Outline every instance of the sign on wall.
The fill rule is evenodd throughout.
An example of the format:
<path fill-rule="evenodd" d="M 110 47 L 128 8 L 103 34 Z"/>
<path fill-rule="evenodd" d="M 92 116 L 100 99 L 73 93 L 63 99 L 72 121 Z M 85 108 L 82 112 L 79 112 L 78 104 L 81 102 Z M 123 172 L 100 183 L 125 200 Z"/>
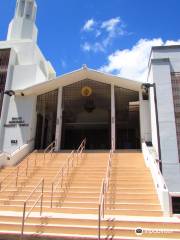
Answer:
<path fill-rule="evenodd" d="M 24 121 L 22 117 L 12 117 L 12 119 L 6 124 L 4 124 L 4 127 L 18 127 L 16 126 L 23 127 L 27 127 L 30 125 L 28 124 Z"/>

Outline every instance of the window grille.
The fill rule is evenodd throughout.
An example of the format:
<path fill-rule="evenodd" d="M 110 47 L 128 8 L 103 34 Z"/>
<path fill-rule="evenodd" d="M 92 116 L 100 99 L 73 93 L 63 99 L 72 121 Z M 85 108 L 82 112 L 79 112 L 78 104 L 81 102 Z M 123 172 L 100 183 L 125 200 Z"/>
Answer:
<path fill-rule="evenodd" d="M 139 113 L 139 92 L 115 86 L 115 98 L 116 120 L 116 148 L 119 149 L 139 149 L 140 147 L 140 134 Z"/>
<path fill-rule="evenodd" d="M 174 109 L 175 115 L 176 129 L 177 139 L 178 149 L 178 153 L 180 157 L 180 72 L 172 72 L 171 74 L 172 90 L 173 95 Z"/>

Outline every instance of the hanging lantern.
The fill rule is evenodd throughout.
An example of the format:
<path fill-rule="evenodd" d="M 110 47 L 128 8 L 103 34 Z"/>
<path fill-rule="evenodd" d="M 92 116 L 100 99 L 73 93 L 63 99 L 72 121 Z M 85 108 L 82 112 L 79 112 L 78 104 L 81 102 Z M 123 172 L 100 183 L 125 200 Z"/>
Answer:
<path fill-rule="evenodd" d="M 89 113 L 90 113 L 96 108 L 94 103 L 93 99 L 87 99 L 86 103 L 84 105 L 84 109 Z"/>

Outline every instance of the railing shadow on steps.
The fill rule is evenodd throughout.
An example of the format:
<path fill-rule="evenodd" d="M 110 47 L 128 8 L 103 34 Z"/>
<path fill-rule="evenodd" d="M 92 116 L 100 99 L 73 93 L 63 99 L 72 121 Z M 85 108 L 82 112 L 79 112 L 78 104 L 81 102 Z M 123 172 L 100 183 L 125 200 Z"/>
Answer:
<path fill-rule="evenodd" d="M 84 139 L 77 150 L 78 151 L 73 150 L 68 157 L 66 162 L 62 168 L 61 166 L 58 172 L 54 178 L 51 185 L 51 208 L 53 208 L 53 202 L 54 194 L 57 193 L 58 188 L 60 192 L 60 190 L 65 190 L 64 194 L 66 191 L 67 193 L 68 185 L 68 178 L 70 174 L 71 174 L 75 167 L 77 167 L 80 161 L 82 161 L 83 157 L 82 155 L 85 148 L 86 143 L 86 139 Z"/>
<path fill-rule="evenodd" d="M 44 178 L 42 178 L 38 184 L 30 194 L 26 200 L 24 201 L 23 208 L 23 215 L 21 229 L 21 235 L 20 239 L 23 239 L 25 224 L 26 221 L 35 207 L 36 207 L 39 202 L 40 202 L 40 217 L 42 213 L 43 201 L 44 184 Z M 31 200 L 31 198 L 35 193 L 40 192 L 40 194 L 34 201 L 34 203 L 32 207 L 31 206 L 29 210 L 28 211 L 27 213 L 27 208 L 28 206 L 27 205 L 29 200 Z M 40 187 L 40 191 L 39 190 Z"/>
<path fill-rule="evenodd" d="M 30 194 L 26 200 L 23 205 L 23 215 L 21 228 L 21 232 L 20 239 L 23 239 L 25 224 L 26 221 L 30 215 L 32 211 L 37 205 L 39 202 L 40 200 L 40 216 L 42 215 L 43 205 L 44 184 L 44 178 L 42 178 L 40 182 L 38 184 Z M 67 162 L 65 166 L 67 166 L 67 173 L 69 173 L 71 167 L 76 167 L 79 162 L 79 157 L 81 161 L 83 157 L 82 156 L 83 151 L 85 148 L 86 143 L 86 139 L 84 139 L 80 145 L 77 151 L 72 151 L 70 155 L 67 160 Z M 40 195 L 35 199 L 34 204 L 27 213 L 27 204 L 28 202 L 39 187 L 40 187 Z M 54 141 L 53 143 L 49 145 L 47 149 L 46 150 L 50 148 L 51 148 L 50 153 L 52 151 L 53 153 L 54 149 Z M 61 179 L 62 176 L 62 179 L 64 175 L 61 175 L 61 169 L 55 177 L 57 177 Z M 51 198 L 53 201 L 53 191 L 51 194 Z M 74 160 L 72 161 L 71 162 L 71 157 Z M 75 155 L 76 153 L 76 157 L 75 159 Z M 76 162 L 76 163 L 73 162 L 77 161 Z M 51 183 L 54 184 L 54 183 L 55 182 Z M 52 206 L 52 201 L 51 204 Z M 51 147 L 49 146 L 51 145 Z"/>
<path fill-rule="evenodd" d="M 168 189 L 168 188 L 162 175 L 161 170 L 159 164 L 160 160 L 153 156 L 153 155 L 150 151 L 150 146 L 149 148 L 144 140 L 142 142 L 142 150 L 144 157 L 146 165 L 150 170 L 151 172 L 154 184 L 155 187 L 157 192 L 160 203 L 165 216 L 171 216 L 170 197 Z"/>
<path fill-rule="evenodd" d="M 112 165 L 113 155 L 115 150 L 113 146 L 111 150 L 110 150 L 108 162 L 106 173 L 106 175 L 102 182 L 100 193 L 99 199 L 98 212 L 98 240 L 102 239 L 101 238 L 101 225 L 102 219 L 104 219 L 105 212 L 107 201 L 107 194 L 109 187 L 109 183 L 111 175 Z"/>
<path fill-rule="evenodd" d="M 11 173 L 6 176 L 0 183 L 0 193 L 4 191 L 9 187 L 12 185 L 16 187 L 18 186 L 18 181 L 20 177 L 24 175 L 26 177 L 28 177 L 29 173 L 33 170 L 34 171 L 37 165 L 37 150 L 35 150 L 35 151 L 31 153 L 27 156 L 26 156 L 25 160 L 24 160 L 19 164 L 18 165 L 15 169 L 11 171 Z M 32 159 L 32 155 L 34 154 L 34 156 Z"/>

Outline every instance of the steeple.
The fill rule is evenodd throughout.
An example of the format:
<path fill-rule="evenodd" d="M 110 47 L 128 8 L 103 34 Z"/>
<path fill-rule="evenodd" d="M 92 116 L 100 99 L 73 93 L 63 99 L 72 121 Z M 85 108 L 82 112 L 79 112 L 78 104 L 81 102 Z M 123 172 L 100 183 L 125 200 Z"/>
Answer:
<path fill-rule="evenodd" d="M 35 24 L 37 8 L 37 4 L 36 4 L 35 0 L 17 0 L 15 13 L 14 17 L 11 22 L 10 22 L 8 31 L 7 40 L 13 40 L 30 39 L 34 41 L 37 41 L 37 28 Z"/>

